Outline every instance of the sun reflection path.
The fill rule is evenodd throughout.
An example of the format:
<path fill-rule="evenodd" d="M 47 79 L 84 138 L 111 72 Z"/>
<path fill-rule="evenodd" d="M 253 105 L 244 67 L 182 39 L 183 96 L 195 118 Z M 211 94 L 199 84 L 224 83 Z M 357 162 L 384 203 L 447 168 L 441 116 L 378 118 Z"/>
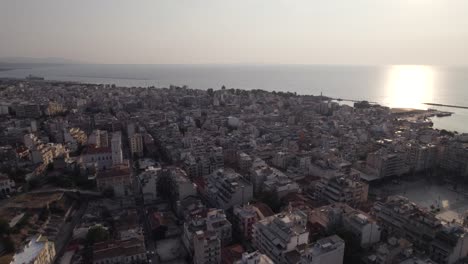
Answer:
<path fill-rule="evenodd" d="M 386 92 L 385 105 L 387 106 L 399 108 L 407 108 L 426 109 L 427 107 L 423 103 L 433 101 L 435 71 L 431 66 L 415 65 L 400 65 L 396 66 L 392 66 L 389 70 L 386 85 Z"/>

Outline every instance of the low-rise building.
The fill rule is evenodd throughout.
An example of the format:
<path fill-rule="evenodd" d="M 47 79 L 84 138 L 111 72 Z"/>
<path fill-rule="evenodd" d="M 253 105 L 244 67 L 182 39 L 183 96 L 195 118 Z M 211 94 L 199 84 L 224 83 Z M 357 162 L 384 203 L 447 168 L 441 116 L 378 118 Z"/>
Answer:
<path fill-rule="evenodd" d="M 121 166 L 115 166 L 108 170 L 103 171 L 99 171 L 97 175 L 96 180 L 97 187 L 99 191 L 103 191 L 107 189 L 112 189 L 116 196 L 126 196 L 130 194 L 133 190 L 132 186 L 131 171 L 128 166 L 123 165 Z"/>
<path fill-rule="evenodd" d="M 93 249 L 93 264 L 124 264 L 141 263 L 146 262 L 146 251 L 145 246 L 143 241 L 135 238 L 133 239 L 125 240 L 121 240 L 107 241 L 94 244 Z"/>
<path fill-rule="evenodd" d="M 112 157 L 112 150 L 108 147 L 96 147 L 91 145 L 84 150 L 81 155 L 81 161 L 82 165 L 86 168 L 95 168 L 98 170 L 104 170 L 109 169 L 113 166 Z"/>

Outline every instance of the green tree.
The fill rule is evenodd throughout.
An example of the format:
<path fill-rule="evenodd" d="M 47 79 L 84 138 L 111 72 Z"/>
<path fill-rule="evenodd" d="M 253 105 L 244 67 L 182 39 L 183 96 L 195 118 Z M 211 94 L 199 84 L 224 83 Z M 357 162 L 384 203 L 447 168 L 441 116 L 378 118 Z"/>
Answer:
<path fill-rule="evenodd" d="M 101 242 L 109 239 L 109 232 L 104 228 L 100 226 L 94 226 L 96 227 L 91 227 L 88 231 L 86 238 L 87 243 L 91 245 L 97 242 Z"/>
<path fill-rule="evenodd" d="M 111 187 L 109 187 L 103 190 L 103 195 L 107 198 L 113 198 L 115 196 L 114 189 Z"/>
<path fill-rule="evenodd" d="M 7 235 L 9 235 L 11 230 L 10 229 L 9 222 L 4 219 L 0 219 L 0 236 Z"/>
<path fill-rule="evenodd" d="M 171 185 L 172 187 L 172 179 L 170 175 L 170 173 L 163 173 L 158 177 L 157 182 L 157 195 L 162 198 L 164 199 L 168 199 L 168 200 L 172 198 Z"/>
<path fill-rule="evenodd" d="M 260 194 L 259 200 L 264 203 L 268 205 L 275 213 L 280 211 L 281 207 L 282 207 L 282 203 L 279 198 L 278 194 L 275 192 L 269 191 L 265 191 Z"/>

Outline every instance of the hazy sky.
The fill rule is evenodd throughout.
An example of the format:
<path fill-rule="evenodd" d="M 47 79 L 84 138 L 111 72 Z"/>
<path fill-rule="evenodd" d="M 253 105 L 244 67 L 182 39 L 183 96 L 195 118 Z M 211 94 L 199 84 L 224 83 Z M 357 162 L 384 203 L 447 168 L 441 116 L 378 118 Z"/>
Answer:
<path fill-rule="evenodd" d="M 59 0 L 0 0 L 0 57 L 13 56 L 36 57 L 60 57 L 98 63 L 269 63 L 292 64 L 425 64 L 468 65 L 468 0 L 126 0 L 81 0 L 77 1 Z"/>

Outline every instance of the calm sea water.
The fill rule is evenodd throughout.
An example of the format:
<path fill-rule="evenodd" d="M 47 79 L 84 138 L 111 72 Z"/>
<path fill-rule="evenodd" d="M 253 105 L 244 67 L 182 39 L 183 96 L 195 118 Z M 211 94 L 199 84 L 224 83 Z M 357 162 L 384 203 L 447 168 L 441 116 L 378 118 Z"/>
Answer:
<path fill-rule="evenodd" d="M 64 65 L 60 66 L 35 67 L 27 69 L 19 69 L 0 72 L 0 77 L 15 77 L 22 78 L 30 74 L 41 76 L 53 80 L 60 80 L 112 84 L 127 86 L 147 86 L 166 87 L 171 84 L 178 85 L 187 85 L 192 88 L 200 89 L 219 88 L 224 85 L 228 88 L 253 89 L 261 89 L 271 91 L 289 91 L 301 94 L 321 94 L 337 98 L 374 101 L 392 107 L 401 107 L 426 109 L 424 102 L 468 106 L 468 68 L 458 67 L 414 66 L 333 66 L 307 65 Z M 436 107 L 438 109 L 454 112 L 454 116 L 447 118 L 434 118 L 434 127 L 461 132 L 468 132 L 468 110 L 463 109 Z"/>

